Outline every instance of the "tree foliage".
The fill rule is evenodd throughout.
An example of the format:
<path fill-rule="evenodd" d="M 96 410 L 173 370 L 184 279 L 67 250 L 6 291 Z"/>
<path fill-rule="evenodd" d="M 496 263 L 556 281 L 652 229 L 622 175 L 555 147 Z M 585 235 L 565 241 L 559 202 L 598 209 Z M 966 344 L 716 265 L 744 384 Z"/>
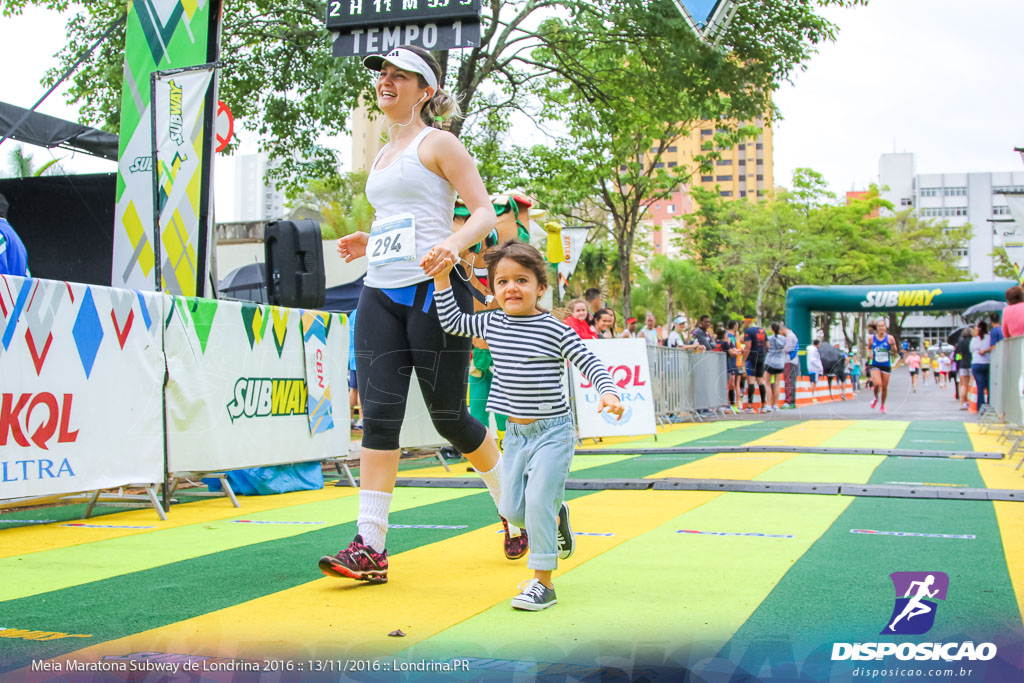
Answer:
<path fill-rule="evenodd" d="M 549 206 L 579 223 L 588 221 L 582 210 L 591 199 L 607 211 L 611 233 L 618 249 L 625 315 L 631 312 L 629 271 L 636 238 L 647 208 L 689 181 L 695 169 L 688 164 L 669 168 L 662 160 L 668 148 L 700 121 L 715 121 L 717 147 L 724 148 L 759 131 L 737 123 L 772 116 L 771 92 L 809 57 L 816 44 L 834 37 L 834 27 L 815 13 L 817 5 L 801 0 L 738 4 L 735 18 L 721 37 L 722 50 L 708 47 L 692 32 L 672 2 L 621 2 L 575 6 L 567 18 L 551 18 L 538 29 L 545 45 L 532 52 L 540 63 L 561 62 L 563 70 L 540 78 L 533 88 L 540 95 L 543 119 L 559 122 L 566 130 L 552 145 L 534 147 L 530 190 Z M 718 154 L 712 149 L 697 162 L 710 163 Z M 588 74 L 586 79 L 573 78 L 570 74 Z"/>

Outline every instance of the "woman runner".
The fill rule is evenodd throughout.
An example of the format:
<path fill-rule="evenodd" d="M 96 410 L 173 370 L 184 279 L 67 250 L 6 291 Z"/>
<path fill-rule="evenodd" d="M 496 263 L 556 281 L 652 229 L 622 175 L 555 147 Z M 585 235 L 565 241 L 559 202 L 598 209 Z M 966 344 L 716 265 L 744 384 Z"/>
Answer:
<path fill-rule="evenodd" d="M 413 367 L 435 429 L 465 455 L 484 481 L 496 505 L 500 496 L 501 453 L 485 427 L 467 412 L 466 389 L 471 339 L 449 336 L 441 329 L 433 299 L 433 275 L 460 262 L 460 253 L 483 239 L 496 224 L 496 215 L 472 157 L 455 135 L 433 128 L 434 122 L 458 114 L 457 100 L 440 88 L 441 69 L 429 52 L 417 47 L 397 47 L 384 56 L 367 56 L 363 65 L 380 73 L 375 86 L 379 106 L 389 123 L 388 142 L 373 161 L 365 192 L 378 217 L 369 233 L 358 232 L 338 240 L 338 254 L 347 261 L 366 256 L 369 262 L 355 329 L 356 364 L 364 430 L 361 451 L 358 532 L 351 544 L 336 555 L 321 557 L 319 567 L 326 575 L 382 583 L 387 581 L 388 561 L 385 546 L 390 506 L 400 458 L 399 439 Z M 505 553 L 511 560 L 526 554 L 526 537 L 512 534 L 506 526 Z M 471 213 L 459 232 L 451 232 L 457 192 Z M 472 295 L 461 271 L 452 294 L 464 307 L 471 307 Z"/>
<path fill-rule="evenodd" d="M 873 410 L 881 399 L 880 413 L 886 414 L 885 402 L 887 398 L 890 375 L 893 368 L 892 356 L 895 351 L 903 358 L 903 353 L 897 345 L 894 337 L 887 333 L 887 325 L 884 320 L 880 320 L 875 323 L 876 332 L 871 338 L 869 370 L 874 392 L 874 399 L 870 405 Z"/>

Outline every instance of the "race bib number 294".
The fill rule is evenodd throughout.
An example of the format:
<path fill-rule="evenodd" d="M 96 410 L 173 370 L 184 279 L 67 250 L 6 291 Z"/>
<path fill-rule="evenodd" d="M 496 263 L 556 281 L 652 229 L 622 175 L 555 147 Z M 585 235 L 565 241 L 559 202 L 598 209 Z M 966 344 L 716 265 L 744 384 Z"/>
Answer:
<path fill-rule="evenodd" d="M 373 222 L 367 246 L 367 253 L 369 264 L 377 266 L 398 261 L 411 261 L 415 259 L 416 252 L 415 241 L 415 216 L 410 213 L 401 213 Z"/>

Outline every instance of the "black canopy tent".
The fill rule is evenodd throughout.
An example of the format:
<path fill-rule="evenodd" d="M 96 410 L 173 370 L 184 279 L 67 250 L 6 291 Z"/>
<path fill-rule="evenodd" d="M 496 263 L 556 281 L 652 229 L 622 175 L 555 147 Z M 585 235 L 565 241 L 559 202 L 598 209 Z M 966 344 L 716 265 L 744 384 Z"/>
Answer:
<path fill-rule="evenodd" d="M 81 152 L 116 161 L 118 157 L 118 135 L 71 122 L 6 103 L 0 101 L 0 134 L 15 140 L 38 146 L 50 148 L 56 147 Z"/>

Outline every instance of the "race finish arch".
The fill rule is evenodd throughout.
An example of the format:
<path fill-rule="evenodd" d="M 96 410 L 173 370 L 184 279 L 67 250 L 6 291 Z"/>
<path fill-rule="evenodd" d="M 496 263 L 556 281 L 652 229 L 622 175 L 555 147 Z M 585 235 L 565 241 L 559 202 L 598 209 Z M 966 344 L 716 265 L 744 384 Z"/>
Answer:
<path fill-rule="evenodd" d="M 1006 290 L 1019 283 L 1011 280 L 998 281 L 937 283 L 898 285 L 832 286 L 795 286 L 787 290 L 785 323 L 797 336 L 803 348 L 812 341 L 811 311 L 862 312 L 914 311 L 920 312 L 962 310 L 986 300 L 1004 300 Z M 806 373 L 806 356 L 800 355 L 801 372 Z"/>

